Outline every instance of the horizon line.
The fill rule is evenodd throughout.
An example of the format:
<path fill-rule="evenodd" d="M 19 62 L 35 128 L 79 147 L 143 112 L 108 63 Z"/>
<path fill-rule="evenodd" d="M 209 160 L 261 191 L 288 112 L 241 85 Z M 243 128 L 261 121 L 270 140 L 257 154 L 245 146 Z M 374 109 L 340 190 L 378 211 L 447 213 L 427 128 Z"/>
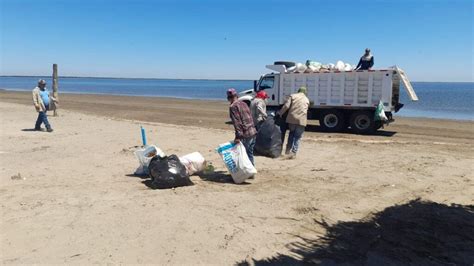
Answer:
<path fill-rule="evenodd" d="M 156 78 L 134 77 L 114 77 L 92 76 L 59 76 L 58 78 L 86 78 L 107 79 L 141 79 L 162 80 L 199 80 L 220 81 L 253 81 L 253 79 L 210 79 L 188 78 Z M 51 75 L 49 75 L 0 75 L 0 77 L 47 77 Z M 449 83 L 447 82 L 460 83 L 474 83 L 474 81 L 410 81 L 413 82 L 442 82 Z M 52 79 L 52 74 L 51 77 Z"/>

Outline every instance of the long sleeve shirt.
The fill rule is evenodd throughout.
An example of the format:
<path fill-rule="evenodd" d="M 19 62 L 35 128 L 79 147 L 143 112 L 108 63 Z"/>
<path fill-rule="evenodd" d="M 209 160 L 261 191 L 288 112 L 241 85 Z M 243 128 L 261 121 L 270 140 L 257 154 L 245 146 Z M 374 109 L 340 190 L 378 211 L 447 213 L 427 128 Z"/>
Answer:
<path fill-rule="evenodd" d="M 245 102 L 240 101 L 236 101 L 232 103 L 229 109 L 230 113 L 230 117 L 233 123 L 235 130 L 235 138 L 240 139 L 249 138 L 255 136 L 257 132 L 254 125 L 252 116 L 249 108 Z"/>
<path fill-rule="evenodd" d="M 309 100 L 304 93 L 295 93 L 290 96 L 282 107 L 278 113 L 282 117 L 288 110 L 288 114 L 286 118 L 286 123 L 291 124 L 306 126 L 307 124 L 307 116 L 309 105 Z"/>
<path fill-rule="evenodd" d="M 362 56 L 356 68 L 356 69 L 363 70 L 367 70 L 373 67 L 374 63 L 374 57 L 372 56 L 369 57 L 371 58 L 368 58 L 364 56 Z"/>
<path fill-rule="evenodd" d="M 258 123 L 265 120 L 267 117 L 266 108 L 266 104 L 264 100 L 259 98 L 254 98 L 251 103 L 250 108 L 252 115 L 254 123 L 254 125 L 258 125 L 256 124 Z"/>

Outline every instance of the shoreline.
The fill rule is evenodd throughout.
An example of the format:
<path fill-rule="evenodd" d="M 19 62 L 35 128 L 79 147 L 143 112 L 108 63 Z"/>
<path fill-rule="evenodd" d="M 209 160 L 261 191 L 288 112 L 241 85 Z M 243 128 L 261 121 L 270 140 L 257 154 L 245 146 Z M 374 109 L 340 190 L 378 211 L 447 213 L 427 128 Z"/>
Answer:
<path fill-rule="evenodd" d="M 208 81 L 254 81 L 251 79 L 204 79 L 182 78 L 152 78 L 130 77 L 99 77 L 77 76 L 61 76 L 61 78 L 71 78 L 82 79 L 80 78 L 87 79 L 121 79 L 142 80 L 189 80 Z M 9 77 L 16 78 L 42 78 L 49 77 L 50 75 L 28 76 L 6 76 L 0 75 L 0 77 L 9 78 Z"/>
<path fill-rule="evenodd" d="M 207 79 L 185 78 L 164 78 L 142 77 L 104 77 L 82 76 L 62 76 L 59 78 L 83 78 L 88 79 L 86 78 L 103 79 L 140 79 L 163 80 L 198 80 L 219 81 L 252 81 L 255 79 Z M 474 81 L 412 81 L 410 82 L 423 83 L 473 83 Z M 40 78 L 49 77 L 52 75 L 48 74 L 50 75 L 0 75 L 0 77 L 31 77 Z"/>
<path fill-rule="evenodd" d="M 152 98 L 161 99 L 180 100 L 192 101 L 209 102 L 213 102 L 226 103 L 226 100 L 212 99 L 203 99 L 186 97 L 172 96 L 167 96 L 145 95 L 136 95 L 118 94 L 98 93 L 94 93 L 86 92 L 88 93 L 74 92 L 61 92 L 61 95 L 68 95 L 81 97 L 82 96 L 88 96 L 121 97 L 130 97 L 139 99 L 142 98 Z M 440 121 L 446 121 L 459 122 L 463 123 L 465 122 L 470 123 L 474 123 L 474 118 L 470 119 L 441 118 L 436 117 L 414 116 L 399 114 L 394 114 L 395 120 L 400 119 L 416 119 L 414 120 L 424 119 Z M 11 93 L 29 94 L 30 92 L 26 90 L 22 89 L 8 89 L 0 88 L 0 92 Z M 412 110 L 415 112 L 420 112 L 420 110 Z"/>
<path fill-rule="evenodd" d="M 193 100 L 156 97 L 97 95 L 87 94 L 61 94 L 58 112 L 60 116 L 62 110 L 72 111 L 90 115 L 111 118 L 118 120 L 136 121 L 185 126 L 193 126 L 210 129 L 233 130 L 232 126 L 226 123 L 230 120 L 228 112 L 228 103 L 224 101 L 210 100 Z M 422 141 L 441 142 L 474 143 L 474 121 L 460 121 L 444 119 L 420 118 L 408 118 L 395 116 L 395 122 L 379 130 L 375 134 L 361 137 L 372 139 L 383 138 L 416 142 Z M 305 137 L 316 138 L 323 136 L 327 138 L 351 138 L 355 135 L 347 131 L 338 133 L 325 133 L 319 127 L 319 122 L 315 120 L 310 120 L 306 129 Z M 0 91 L 0 101 L 25 105 L 34 113 L 30 92 L 22 92 Z"/>

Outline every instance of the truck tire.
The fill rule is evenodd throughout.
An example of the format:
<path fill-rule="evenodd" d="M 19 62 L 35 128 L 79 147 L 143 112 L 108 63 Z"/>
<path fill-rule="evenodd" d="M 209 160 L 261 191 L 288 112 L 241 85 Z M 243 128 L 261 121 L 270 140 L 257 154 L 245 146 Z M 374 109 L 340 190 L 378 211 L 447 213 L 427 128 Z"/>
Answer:
<path fill-rule="evenodd" d="M 276 61 L 275 60 L 274 65 L 285 65 L 286 68 L 289 68 L 297 65 L 296 64 L 295 62 L 285 61 Z"/>
<path fill-rule="evenodd" d="M 374 120 L 374 112 L 366 111 L 356 111 L 351 115 L 350 122 L 351 129 L 354 133 L 359 134 L 370 134 L 376 131 L 376 124 Z"/>
<path fill-rule="evenodd" d="M 344 117 L 342 113 L 336 110 L 326 110 L 321 113 L 319 121 L 321 127 L 323 131 L 330 132 L 336 132 L 341 131 L 344 127 L 345 123 L 344 121 Z"/>

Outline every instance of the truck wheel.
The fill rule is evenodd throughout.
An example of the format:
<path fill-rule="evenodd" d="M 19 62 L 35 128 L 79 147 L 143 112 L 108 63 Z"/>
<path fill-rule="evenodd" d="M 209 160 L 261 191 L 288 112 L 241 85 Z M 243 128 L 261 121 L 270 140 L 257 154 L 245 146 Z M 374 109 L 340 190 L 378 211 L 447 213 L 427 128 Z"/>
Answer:
<path fill-rule="evenodd" d="M 361 134 L 368 134 L 373 133 L 376 129 L 376 127 L 374 119 L 374 114 L 373 112 L 365 111 L 357 111 L 351 115 L 350 124 L 351 128 L 354 133 Z"/>
<path fill-rule="evenodd" d="M 342 113 L 336 110 L 327 110 L 322 113 L 319 120 L 321 128 L 325 131 L 330 132 L 334 132 L 341 131 L 344 126 L 344 117 Z"/>

